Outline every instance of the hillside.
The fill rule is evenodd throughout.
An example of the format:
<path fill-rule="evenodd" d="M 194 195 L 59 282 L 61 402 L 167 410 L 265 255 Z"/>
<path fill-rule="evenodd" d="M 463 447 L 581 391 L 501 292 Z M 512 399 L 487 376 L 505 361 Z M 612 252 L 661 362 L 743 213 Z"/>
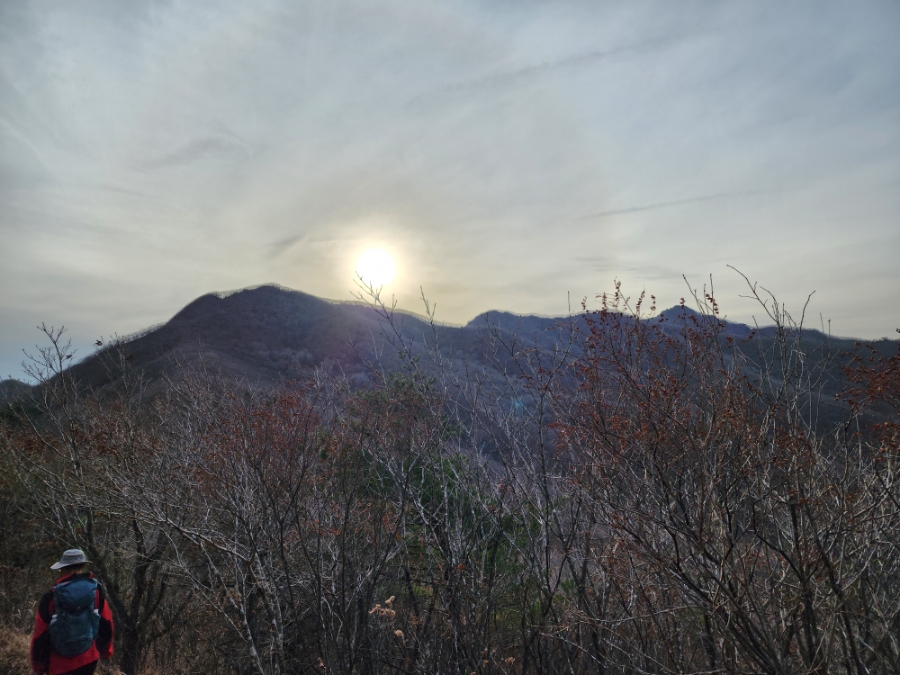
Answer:
<path fill-rule="evenodd" d="M 419 357 L 437 344 L 449 363 L 459 365 L 464 361 L 487 366 L 483 348 L 486 334 L 491 330 L 509 340 L 514 333 L 548 350 L 555 339 L 552 329 L 561 320 L 496 312 L 483 314 L 465 326 L 431 325 L 423 318 L 407 312 L 395 312 L 393 327 L 372 308 L 358 303 L 338 303 L 277 286 L 265 285 L 224 295 L 206 294 L 187 305 L 166 323 L 124 341 L 118 348 L 128 356 L 130 367 L 150 382 L 177 375 L 180 370 L 204 367 L 258 386 L 269 386 L 310 373 L 313 368 L 334 368 L 364 384 L 370 363 L 377 360 L 388 370 L 399 366 L 397 347 L 391 343 L 401 339 Z M 70 368 L 72 374 L 83 385 L 98 390 L 118 377 L 110 345 L 105 345 Z"/>
<path fill-rule="evenodd" d="M 14 379 L 0 380 L 0 408 L 17 398 L 26 394 L 31 390 L 31 386 L 23 382 Z"/>
<path fill-rule="evenodd" d="M 363 387 L 370 381 L 371 364 L 377 360 L 384 370 L 400 368 L 397 341 L 402 341 L 425 369 L 435 370 L 425 352 L 440 353 L 444 369 L 459 372 L 477 370 L 482 378 L 499 383 L 506 379 L 504 371 L 517 375 L 513 355 L 528 347 L 546 355 L 566 344 L 570 329 L 585 330 L 584 316 L 569 319 L 524 315 L 495 310 L 478 316 L 464 326 L 430 325 L 424 318 L 408 313 L 395 312 L 393 327 L 373 309 L 360 303 L 337 303 L 278 286 L 265 285 L 224 295 L 208 294 L 194 300 L 164 324 L 126 340 L 117 348 L 126 355 L 132 371 L 140 373 L 151 386 L 200 366 L 255 386 L 272 387 L 287 379 L 300 378 L 319 367 L 341 372 Z M 99 392 L 121 376 L 110 345 L 105 345 L 70 368 L 72 376 L 84 386 Z M 772 328 L 753 329 L 740 323 L 725 323 L 725 333 L 744 344 L 740 347 L 757 368 L 763 355 L 770 354 L 775 336 Z M 803 331 L 805 353 L 830 353 L 843 363 L 858 344 L 854 340 L 830 337 L 818 331 Z M 676 307 L 663 312 L 651 321 L 663 321 L 663 332 L 677 338 L 683 322 L 699 320 L 698 313 Z M 31 387 L 12 379 L 0 383 L 0 406 L 27 392 Z M 828 406 L 845 385 L 837 367 L 827 376 L 824 391 Z M 881 356 L 896 353 L 898 341 L 881 340 L 872 345 Z"/>
<path fill-rule="evenodd" d="M 0 409 L 0 556 L 0 566 L 18 572 L 19 605 L 31 608 L 49 563 L 39 552 L 81 544 L 104 579 L 133 563 L 130 586 L 109 584 L 123 608 L 131 588 L 140 588 L 144 605 L 121 619 L 144 631 L 201 616 L 212 648 L 192 651 L 196 634 L 175 632 L 195 665 L 152 672 L 242 673 L 246 640 L 225 620 L 240 601 L 256 632 L 274 645 L 271 616 L 284 616 L 286 672 L 317 672 L 349 651 L 336 640 L 351 616 L 380 650 L 370 670 L 408 658 L 408 645 L 426 645 L 432 654 L 450 653 L 460 634 L 473 641 L 496 633 L 503 666 L 524 658 L 516 646 L 523 620 L 534 620 L 522 641 L 539 634 L 563 658 L 578 636 L 580 654 L 597 646 L 569 630 L 569 616 L 587 617 L 601 636 L 612 620 L 632 632 L 605 632 L 616 657 L 628 657 L 647 635 L 695 640 L 690 652 L 699 655 L 723 605 L 694 589 L 735 589 L 730 608 L 769 630 L 773 616 L 805 617 L 810 606 L 795 590 L 813 581 L 817 625 L 827 625 L 842 600 L 820 568 L 823 555 L 857 585 L 840 587 L 861 606 L 874 598 L 893 613 L 872 613 L 885 637 L 898 625 L 897 597 L 900 478 L 881 439 L 896 425 L 900 372 L 892 366 L 872 381 L 888 385 L 875 401 L 888 407 L 855 417 L 833 396 L 846 385 L 839 367 L 826 369 L 824 396 L 814 380 L 826 355 L 854 345 L 813 332 L 784 338 L 678 308 L 643 321 L 611 312 L 562 320 L 491 311 L 465 326 L 431 326 L 419 316 L 397 313 L 392 324 L 365 305 L 339 305 L 286 289 L 264 287 L 196 299 L 164 325 L 100 350 L 68 371 L 101 396 L 63 408 L 57 399 Z M 244 381 L 236 386 L 178 388 L 169 407 L 102 395 L 117 378 L 116 357 L 125 359 L 159 391 L 184 371 L 204 365 Z M 250 392 L 242 384 L 272 385 L 315 368 L 342 370 L 357 387 L 326 378 L 321 387 Z M 419 367 L 426 379 L 391 379 L 375 391 L 364 388 L 375 356 L 386 369 Z M 639 598 L 641 602 L 581 603 L 599 591 L 612 597 Z M 57 379 L 41 391 L 77 400 Z M 864 611 L 854 610 L 860 633 L 874 630 Z M 760 562 L 778 561 L 778 574 L 759 574 Z M 627 663 L 611 672 L 657 672 Z M 689 663 L 670 672 L 714 672 Z M 850 420 L 861 434 L 834 433 Z M 393 340 L 404 341 L 407 358 L 400 360 Z M 545 592 L 546 579 L 558 579 L 560 591 Z M 732 635 L 730 620 L 722 623 L 721 641 Z M 887 423 L 876 429 L 866 421 L 877 414 Z M 339 647 L 311 661 L 322 645 Z M 408 671 L 445 672 L 429 664 Z M 554 673 L 546 664 L 528 673 Z M 485 608 L 479 618 L 462 608 Z M 226 657 L 235 667 L 216 669 Z M 544 387 L 550 371 L 560 378 Z"/>

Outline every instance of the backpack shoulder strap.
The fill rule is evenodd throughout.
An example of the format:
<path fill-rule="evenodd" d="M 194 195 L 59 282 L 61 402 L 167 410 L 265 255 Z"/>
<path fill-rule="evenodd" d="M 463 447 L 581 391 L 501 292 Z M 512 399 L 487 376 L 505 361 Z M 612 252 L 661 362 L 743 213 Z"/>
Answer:
<path fill-rule="evenodd" d="M 39 602 L 38 607 L 38 612 L 45 623 L 49 624 L 53 610 L 55 609 L 55 598 L 53 588 L 43 594 Z"/>
<path fill-rule="evenodd" d="M 102 610 L 106 603 L 106 592 L 104 586 L 95 580 L 97 584 L 96 609 L 102 611 Z"/>
<path fill-rule="evenodd" d="M 60 584 L 55 584 L 50 593 L 51 597 L 48 606 L 48 612 L 50 616 L 50 620 L 49 623 L 52 624 L 56 622 L 60 604 L 57 600 L 57 589 Z"/>

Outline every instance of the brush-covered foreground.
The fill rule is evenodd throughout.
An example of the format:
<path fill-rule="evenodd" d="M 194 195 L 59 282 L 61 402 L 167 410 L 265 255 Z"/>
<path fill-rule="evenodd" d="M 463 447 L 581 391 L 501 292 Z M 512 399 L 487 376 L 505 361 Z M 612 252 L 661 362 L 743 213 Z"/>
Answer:
<path fill-rule="evenodd" d="M 486 331 L 479 363 L 446 362 L 438 344 L 411 345 L 378 300 L 393 366 L 390 372 L 372 361 L 366 388 L 326 372 L 278 389 L 255 390 L 196 368 L 149 390 L 123 350 L 104 352 L 118 384 L 92 396 L 74 378 L 60 334 L 49 330 L 50 346 L 39 358 L 43 384 L 5 411 L 0 436 L 0 563 L 2 567 L 0 671 L 27 672 L 27 634 L 35 602 L 52 580 L 47 567 L 64 547 L 83 547 L 108 591 L 117 624 L 117 666 L 125 673 L 765 673 L 883 673 L 900 671 L 900 356 L 860 350 L 839 364 L 822 339 L 810 347 L 801 328 L 777 305 L 764 340 L 728 333 L 711 296 L 680 316 L 647 317 L 616 290 L 600 309 L 559 327 L 552 345 L 523 342 L 507 331 Z"/>

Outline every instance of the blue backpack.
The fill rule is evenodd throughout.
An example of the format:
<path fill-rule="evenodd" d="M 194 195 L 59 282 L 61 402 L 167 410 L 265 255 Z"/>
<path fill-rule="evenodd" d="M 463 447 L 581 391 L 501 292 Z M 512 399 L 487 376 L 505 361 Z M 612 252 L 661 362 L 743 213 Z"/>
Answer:
<path fill-rule="evenodd" d="M 94 579 L 84 578 L 61 583 L 54 587 L 54 611 L 49 628 L 51 642 L 54 653 L 63 657 L 72 657 L 88 651 L 98 635 L 100 616 L 96 597 L 98 585 Z"/>

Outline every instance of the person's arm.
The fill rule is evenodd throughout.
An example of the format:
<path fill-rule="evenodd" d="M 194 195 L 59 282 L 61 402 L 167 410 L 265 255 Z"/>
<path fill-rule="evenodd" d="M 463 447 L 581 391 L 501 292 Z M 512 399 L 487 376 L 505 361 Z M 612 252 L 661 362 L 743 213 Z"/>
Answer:
<path fill-rule="evenodd" d="M 105 592 L 101 587 L 100 592 L 101 596 L 100 607 L 100 619 L 98 633 L 96 640 L 96 645 L 102 659 L 110 659 L 113 654 L 114 632 L 114 625 L 111 611 L 107 601 Z"/>
<path fill-rule="evenodd" d="M 32 636 L 30 654 L 32 671 L 38 675 L 42 675 L 48 671 L 51 651 L 50 633 L 48 629 L 50 621 L 50 605 L 52 598 L 52 591 L 43 596 L 38 606 L 35 619 L 35 628 Z"/>

